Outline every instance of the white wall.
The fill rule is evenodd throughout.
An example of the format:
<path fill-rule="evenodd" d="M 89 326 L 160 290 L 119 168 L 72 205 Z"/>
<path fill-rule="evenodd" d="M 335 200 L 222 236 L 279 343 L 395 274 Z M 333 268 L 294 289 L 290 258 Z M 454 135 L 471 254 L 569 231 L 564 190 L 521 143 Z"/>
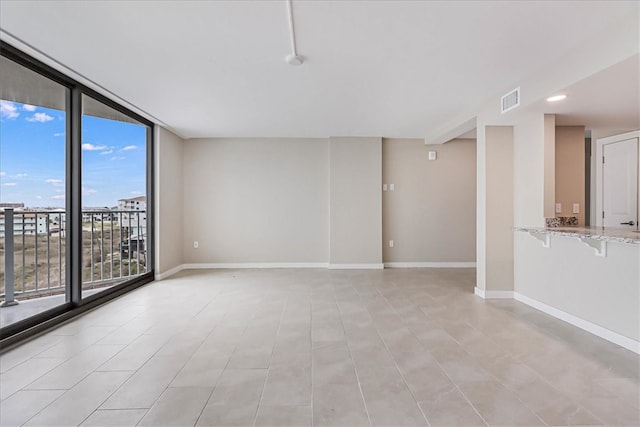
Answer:
<path fill-rule="evenodd" d="M 217 138 L 186 140 L 183 144 L 181 202 L 174 206 L 182 210 L 184 233 L 180 239 L 184 264 L 218 265 L 253 264 L 328 266 L 335 268 L 382 268 L 382 168 L 383 154 L 381 138 L 335 138 L 326 139 L 266 138 Z M 399 257 L 390 256 L 391 262 L 473 262 L 475 258 L 475 142 L 463 140 L 431 148 L 439 151 L 439 159 L 425 167 L 427 148 L 421 140 L 391 140 L 389 144 L 390 173 L 395 174 L 399 199 L 394 203 L 399 235 Z M 407 223 L 402 216 L 406 212 L 413 212 L 413 222 Z M 416 150 L 423 153 L 425 162 L 421 162 L 415 154 Z M 425 182 L 416 179 L 416 174 L 423 174 Z M 425 222 L 425 212 L 430 215 L 430 222 Z M 194 240 L 200 246 L 194 249 Z"/>
<path fill-rule="evenodd" d="M 425 145 L 423 139 L 382 139 L 383 183 L 394 184 L 395 190 L 383 192 L 383 258 L 385 263 L 475 262 L 476 252 L 476 140 L 460 139 L 437 145 Z M 437 151 L 437 161 L 428 161 L 428 151 Z M 394 239 L 394 247 L 390 248 L 387 242 Z"/>
<path fill-rule="evenodd" d="M 515 291 L 521 294 L 636 341 L 640 341 L 640 245 L 617 243 L 608 243 L 606 257 L 596 257 L 592 248 L 573 238 L 552 236 L 550 248 L 543 248 L 541 242 L 525 233 L 516 232 L 516 264 Z"/>
<path fill-rule="evenodd" d="M 180 267 L 183 263 L 183 211 L 182 207 L 184 203 L 183 190 L 183 140 L 174 134 L 159 126 L 156 126 L 155 144 L 155 234 L 156 244 L 155 253 L 156 261 L 155 270 L 159 277 L 171 270 Z"/>
<path fill-rule="evenodd" d="M 513 290 L 513 223 L 514 201 L 514 157 L 513 126 L 487 126 L 485 130 L 486 146 L 486 229 L 487 237 L 486 241 L 485 290 Z"/>
<path fill-rule="evenodd" d="M 320 139 L 270 138 L 224 139 L 213 138 L 186 140 L 184 147 L 184 231 L 183 247 L 185 264 L 251 264 L 255 263 L 333 265 L 381 265 L 381 138 L 342 138 Z M 193 248 L 193 241 L 198 241 L 199 248 Z"/>
<path fill-rule="evenodd" d="M 360 264 L 367 264 L 373 267 L 382 267 L 382 200 L 381 196 L 382 176 L 382 145 L 381 138 L 329 138 L 330 164 L 330 192 L 329 196 L 330 216 L 330 239 L 329 262 L 333 266 Z"/>
<path fill-rule="evenodd" d="M 212 139 L 191 139 L 185 142 L 184 167 L 184 263 L 326 263 L 328 256 L 328 158 L 328 148 L 326 139 Z M 193 241 L 199 241 L 199 248 L 194 250 Z"/>
<path fill-rule="evenodd" d="M 606 257 L 595 256 L 594 249 L 573 238 L 551 236 L 551 248 L 543 248 L 540 241 L 522 232 L 516 232 L 514 248 L 514 289 L 517 295 L 523 296 L 535 305 L 540 303 L 578 319 L 581 324 L 593 324 L 613 333 L 637 342 L 640 338 L 640 245 L 608 243 Z M 515 142 L 514 150 L 515 226 L 543 226 L 545 200 L 544 193 L 545 155 L 545 130 L 549 125 L 541 114 L 519 122 L 514 128 Z"/>
<path fill-rule="evenodd" d="M 544 226 L 544 196 L 545 185 L 544 174 L 545 169 L 544 146 L 544 117 L 541 113 L 527 116 L 517 123 L 514 130 L 514 226 Z"/>

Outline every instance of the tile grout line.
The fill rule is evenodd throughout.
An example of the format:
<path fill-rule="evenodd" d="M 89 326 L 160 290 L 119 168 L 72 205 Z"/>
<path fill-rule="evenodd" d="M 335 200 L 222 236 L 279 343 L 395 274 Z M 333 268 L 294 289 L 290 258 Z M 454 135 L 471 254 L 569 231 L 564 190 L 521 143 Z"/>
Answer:
<path fill-rule="evenodd" d="M 544 383 L 576 405 L 586 411 L 586 412 L 604 425 L 607 425 L 602 419 L 580 403 L 572 396 L 568 395 L 553 384 L 546 377 L 528 365 L 525 360 L 523 360 L 521 355 L 514 355 L 513 357 L 515 361 L 531 372 L 540 379 Z M 562 337 L 552 331 L 547 331 L 555 337 L 562 340 Z M 517 396 L 517 395 L 513 389 L 505 384 L 503 384 L 507 389 L 511 391 Z M 522 402 L 525 406 L 535 413 L 523 400 Z M 544 314 L 545 316 L 553 319 L 551 316 Z M 620 399 L 620 396 L 616 394 L 616 398 Z M 517 301 L 518 304 L 525 305 Z"/>
<path fill-rule="evenodd" d="M 403 381 L 408 390 L 414 399 L 415 402 L 418 409 L 427 423 L 428 426 L 432 426 L 428 418 L 420 406 L 418 401 L 414 393 L 409 385 L 406 380 L 406 378 L 399 366 L 395 358 L 391 352 L 387 343 L 381 334 L 377 327 L 374 326 L 376 333 L 381 340 L 393 361 L 395 366 Z M 376 286 L 376 291 L 388 302 L 388 301 L 379 291 Z M 367 309 L 365 308 L 367 312 L 372 319 L 375 326 L 375 321 Z M 393 311 L 397 314 L 396 310 Z"/>
<path fill-rule="evenodd" d="M 114 394 L 126 383 L 128 382 L 131 377 L 141 369 L 164 347 L 173 337 L 178 335 L 178 331 L 167 340 L 167 341 L 163 343 L 161 347 L 147 359 L 143 365 L 139 368 L 117 388 L 104 400 L 102 402 L 92 413 L 83 420 L 83 423 L 87 419 L 94 413 Z M 146 417 L 161 397 L 166 391 L 171 383 L 184 368 L 188 362 L 194 356 L 192 355 L 185 363 L 182 368 L 176 373 L 168 383 L 168 384 L 162 391 L 149 408 L 140 408 L 142 409 L 146 409 L 145 415 L 138 421 L 137 426 Z M 202 346 L 207 337 L 215 330 L 217 326 L 215 326 L 203 340 L 198 347 L 198 349 Z M 196 316 L 192 316 L 190 320 L 194 318 Z M 140 335 L 141 337 L 144 333 Z M 193 352 L 197 351 L 197 349 Z"/>
<path fill-rule="evenodd" d="M 235 343 L 234 348 L 229 357 L 216 383 L 207 400 L 194 424 L 195 427 L 200 420 L 204 411 L 209 403 L 217 387 L 217 383 L 223 375 L 228 367 L 232 357 L 235 352 L 237 348 L 237 344 Z M 243 329 L 242 335 L 245 332 L 248 326 Z M 229 312 L 225 312 L 225 316 Z M 216 329 L 220 325 L 216 325 Z"/>
<path fill-rule="evenodd" d="M 543 376 L 524 362 L 521 356 L 515 355 L 508 351 L 504 350 L 503 353 L 513 358 L 514 361 L 518 363 L 531 372 L 539 379 L 554 390 L 580 408 L 584 409 L 587 413 L 605 425 L 604 421 L 590 411 L 579 403 L 572 397 L 567 395 L 550 382 Z M 517 392 L 513 388 L 506 384 L 499 378 L 492 374 L 496 381 L 506 389 L 512 393 L 517 400 L 540 420 L 544 425 L 548 425 L 542 417 L 528 404 L 518 396 Z M 470 325 L 469 327 L 481 333 L 485 338 L 493 343 L 497 347 L 502 348 L 492 337 L 477 329 Z M 474 358 L 467 350 L 463 348 L 464 351 L 468 353 L 470 357 Z M 454 338 L 454 340 L 462 346 L 464 345 Z"/>
<path fill-rule="evenodd" d="M 134 373 L 126 380 L 97 407 L 83 422 L 94 413 L 114 394 L 126 383 L 128 382 L 131 377 L 140 370 L 174 337 L 177 336 L 180 331 L 175 333 L 156 350 L 156 352 L 151 355 L 140 368 L 134 371 Z M 192 355 L 185 363 L 182 367 L 171 379 L 166 386 L 152 404 L 149 408 L 140 408 L 142 409 L 146 409 L 145 415 L 138 421 L 137 425 L 146 417 L 161 397 L 167 390 L 171 383 L 184 368 L 188 362 L 194 356 Z M 217 328 L 217 324 L 207 335 L 202 341 L 194 353 L 201 347 L 206 340 L 213 332 Z M 203 310 L 201 309 L 197 314 L 192 316 L 189 320 L 193 320 L 192 319 Z M 212 302 L 210 301 L 205 305 L 206 306 Z M 147 330 L 152 328 L 150 326 Z M 140 336 L 144 335 L 143 332 Z M 107 370 L 102 372 L 108 372 Z"/>
<path fill-rule="evenodd" d="M 485 424 L 489 427 L 489 424 L 481 414 L 475 406 L 462 391 L 459 387 L 457 383 L 451 378 L 447 372 L 443 370 L 439 361 L 434 358 L 439 368 L 444 375 L 449 379 L 456 389 L 461 394 L 471 407 Z M 378 292 L 400 319 L 402 319 L 397 313 L 397 311 L 385 296 L 376 288 Z M 417 341 L 421 343 L 421 342 L 415 334 L 411 329 L 412 328 L 407 328 Z M 425 418 L 429 424 L 428 418 L 425 414 Z M 422 412 L 419 403 L 418 406 Z M 391 357 L 393 358 L 395 363 L 395 358 Z M 407 387 L 410 388 L 407 383 Z"/>
<path fill-rule="evenodd" d="M 419 285 L 414 281 L 410 283 L 406 283 L 398 278 L 384 276 L 381 281 L 376 282 L 372 280 L 368 281 L 375 291 L 370 293 L 365 286 L 359 286 L 363 280 L 361 276 L 352 278 L 347 276 L 347 280 L 356 283 L 349 283 L 350 289 L 355 289 L 360 301 L 366 304 L 367 298 L 374 297 L 378 295 L 386 301 L 386 305 L 390 306 L 394 314 L 403 324 L 403 326 L 408 327 L 409 331 L 413 337 L 417 339 L 418 333 L 420 333 L 421 318 L 418 312 L 414 313 L 407 311 L 405 316 L 398 313 L 405 313 L 405 303 L 409 303 L 406 309 L 411 309 L 412 296 L 418 297 L 422 295 Z M 601 419 L 593 414 L 590 410 L 597 409 L 597 405 L 592 404 L 587 401 L 591 395 L 595 396 L 595 392 L 590 392 L 586 389 L 582 390 L 581 386 L 591 384 L 586 382 L 580 382 L 569 387 L 564 387 L 566 393 L 559 390 L 556 386 L 560 387 L 561 383 L 557 381 L 553 382 L 555 377 L 551 375 L 544 375 L 535 370 L 532 366 L 538 366 L 530 360 L 531 366 L 527 364 L 524 351 L 525 345 L 521 351 L 517 341 L 512 341 L 509 335 L 501 338 L 495 335 L 486 336 L 492 341 L 497 338 L 502 345 L 499 347 L 508 349 L 510 351 L 502 350 L 497 356 L 508 355 L 513 356 L 513 362 L 521 365 L 525 370 L 521 371 L 523 376 L 528 377 L 528 373 L 533 373 L 535 380 L 540 379 L 540 386 L 544 387 L 545 384 L 551 387 L 554 391 L 558 391 L 561 396 L 567 398 L 571 403 L 575 404 L 587 414 L 593 416 L 594 422 Z M 493 354 L 490 352 L 486 352 L 479 341 L 476 344 L 475 340 L 469 341 L 466 334 L 463 329 L 458 330 L 454 328 L 450 333 L 459 338 L 452 338 L 460 347 L 461 355 L 467 354 L 473 364 L 479 366 L 490 375 L 490 381 L 495 381 L 495 383 L 515 394 L 513 391 L 518 388 L 518 384 L 513 381 L 511 387 L 508 386 L 499 378 L 503 378 L 505 382 L 510 381 L 510 376 L 503 375 L 502 372 L 507 372 L 509 371 L 499 370 L 501 364 L 495 364 L 487 355 Z M 455 293 L 448 294 L 445 288 L 435 288 L 435 294 L 441 296 L 437 299 L 446 307 L 452 309 L 456 312 L 460 311 L 461 317 L 469 320 L 463 323 L 471 322 L 476 318 L 475 314 L 479 314 L 480 323 L 475 326 L 470 327 L 484 334 L 489 330 L 491 324 L 494 319 L 490 316 L 485 318 L 484 314 L 486 310 L 482 308 L 477 308 L 477 305 L 472 305 L 475 311 L 467 316 L 463 315 L 464 304 L 457 304 L 456 296 L 462 299 L 462 295 L 456 286 Z M 424 302 L 427 306 L 423 307 L 419 310 L 430 322 L 435 321 L 439 328 L 447 325 L 447 319 L 451 319 L 452 325 L 455 326 L 456 321 L 455 316 L 448 315 L 446 310 L 434 310 L 435 315 L 423 310 L 427 308 L 429 299 L 424 298 Z M 438 353 L 438 359 L 434 360 L 434 369 L 437 365 L 438 368 L 454 386 L 483 421 L 487 422 L 479 413 L 477 409 L 458 385 L 442 368 L 443 365 L 447 365 L 447 359 L 440 356 L 447 354 L 445 353 Z M 313 314 L 310 305 L 310 321 L 311 359 L 311 422 L 314 423 L 313 404 L 314 393 L 313 390 L 313 370 L 314 366 L 313 349 Z M 394 341 L 394 337 L 384 332 L 386 339 L 381 335 L 381 331 L 388 331 L 384 327 L 384 319 L 378 316 L 380 328 L 375 328 L 376 333 L 380 338 L 386 351 L 390 353 L 391 348 L 397 348 L 393 346 Z M 82 382 L 93 373 L 104 373 L 109 371 L 100 371 L 96 368 L 77 383 L 68 389 L 56 389 L 62 391 L 61 395 L 41 409 L 33 416 L 25 422 L 28 422 L 40 414 L 65 395 L 69 391 L 77 387 L 78 383 Z M 600 358 L 590 358 L 591 354 L 587 353 L 581 358 L 575 360 L 575 373 L 586 372 L 592 372 L 597 373 L 598 371 L 589 369 L 590 365 L 585 365 L 584 370 L 582 361 L 587 362 L 597 362 Z M 342 282 L 336 282 L 333 291 L 334 295 L 332 303 L 336 304 L 338 293 L 340 298 L 349 303 L 350 298 L 356 297 L 349 292 L 343 292 L 343 289 L 340 287 Z M 342 307 L 345 308 L 344 312 L 340 310 L 340 304 L 338 304 L 338 314 L 339 312 L 343 330 L 346 338 L 346 330 L 348 325 L 350 331 L 354 330 L 352 326 L 355 324 L 350 321 L 345 323 L 345 319 L 350 319 L 348 313 L 349 313 L 348 306 Z M 528 312 L 520 313 L 514 311 L 514 320 L 527 325 L 536 324 L 537 318 L 527 315 Z M 517 400 L 544 423 L 545 421 L 532 408 L 536 407 L 534 398 L 528 399 L 524 397 L 522 399 L 516 395 Z M 614 397 L 627 408 L 629 407 L 634 408 L 635 406 L 627 401 L 627 397 L 632 396 L 627 393 L 619 392 L 614 389 L 610 396 Z M 347 338 L 347 342 L 350 357 L 356 371 L 356 375 L 369 421 L 371 424 L 371 418 L 364 398 L 362 386 L 359 379 L 351 347 L 351 344 Z M 401 364 L 404 359 L 400 353 L 397 358 L 392 356 L 393 361 L 396 368 L 399 372 L 406 387 L 408 387 L 407 379 L 412 379 L 410 375 L 404 375 L 400 368 Z M 121 372 L 132 372 L 132 376 L 148 363 L 150 359 L 154 357 L 167 343 L 175 334 L 170 336 L 153 355 L 146 359 L 141 367 L 134 370 L 120 370 L 110 371 L 114 373 Z M 17 365 L 12 367 L 10 370 L 32 359 L 43 359 L 36 356 L 42 353 L 60 343 L 60 340 L 33 356 L 22 359 L 22 357 L 16 357 L 13 361 L 18 360 L 21 362 Z M 567 344 L 573 344 L 578 345 L 584 341 L 576 341 L 569 337 L 562 338 L 565 334 L 552 334 L 552 339 L 558 338 Z M 251 283 L 251 287 L 244 289 L 248 293 L 260 289 L 256 285 L 262 285 L 265 280 L 261 277 L 257 277 L 261 283 Z M 229 289 L 226 295 L 230 301 L 239 296 L 241 298 L 245 297 L 244 294 L 237 294 Z M 263 386 L 262 392 L 258 406 L 258 411 L 262 403 L 264 393 L 266 389 L 266 382 L 270 376 L 268 371 Z M 87 348 L 103 346 L 100 341 L 122 329 L 121 326 L 101 340 L 90 345 Z M 618 357 L 614 354 L 606 360 L 612 360 L 611 364 L 619 360 L 625 362 L 630 361 L 626 358 Z M 106 399 L 107 400 L 123 386 L 131 378 L 129 377 L 123 381 Z M 422 348 L 429 351 L 429 340 L 423 341 L 419 339 L 418 340 Z M 263 284 L 269 285 L 268 289 L 273 289 L 273 286 L 279 286 L 282 281 L 274 281 L 273 284 L 271 282 Z M 159 313 L 155 310 L 150 312 L 149 316 L 157 321 Z M 376 313 L 376 309 L 373 305 L 370 309 L 364 307 L 372 320 L 371 313 Z M 200 413 L 199 420 L 201 415 L 215 390 L 215 386 Z M 237 352 L 237 345 L 231 348 L 231 354 L 239 354 L 242 352 Z M 547 413 L 547 404 L 538 412 L 543 415 Z M 111 358 L 115 357 L 132 343 L 124 345 L 123 349 L 114 354 Z M 545 356 L 545 360 L 552 361 L 555 356 L 552 354 Z M 276 349 L 275 344 L 271 353 L 272 355 L 269 364 L 269 369 L 271 366 L 271 361 Z M 414 309 L 420 306 L 419 300 L 412 303 Z M 466 380 L 465 377 L 459 377 L 460 384 L 464 385 Z M 230 363 L 231 355 L 224 366 L 223 373 Z M 101 410 L 99 406 L 88 415 L 88 418 L 97 411 Z M 55 335 L 63 338 L 67 337 L 74 337 L 78 335 Z M 502 360 L 502 357 L 497 357 L 498 363 L 507 362 L 507 359 Z M 623 373 L 628 371 L 626 364 L 621 368 Z M 38 377 L 34 382 L 43 376 L 49 374 L 49 370 Z M 420 410 L 429 424 L 429 422 L 424 411 L 419 407 Z M 278 332 L 279 334 L 283 318 L 281 314 L 281 322 L 278 326 Z M 29 391 L 25 386 L 16 392 L 25 391 Z M 147 415 L 149 408 L 140 408 L 146 411 L 143 417 Z M 112 409 L 101 409 L 105 411 L 118 410 L 116 407 Z M 254 417 L 254 424 L 257 423 L 257 411 Z M 417 400 L 410 387 L 409 390 L 414 399 Z M 330 297 L 331 290 L 327 289 L 326 295 Z M 77 354 L 73 354 L 71 358 L 65 359 L 62 363 L 73 358 Z M 182 367 L 176 375 L 179 375 L 188 361 Z M 454 376 L 456 376 L 455 371 L 448 370 Z M 393 286 L 392 281 L 398 281 L 397 285 Z M 207 337 L 215 331 L 215 327 L 209 333 Z M 358 346 L 354 347 L 357 355 L 358 353 Z M 198 348 L 201 348 L 206 338 L 205 338 Z M 436 342 L 435 347 L 439 349 L 441 348 Z M 619 418 L 624 415 L 617 415 L 613 418 Z M 384 305 L 379 308 L 385 312 Z M 353 345 L 355 346 L 358 341 L 354 340 Z M 141 313 L 137 318 L 143 318 Z M 135 339 L 137 339 L 146 334 L 142 334 Z M 158 403 L 156 399 L 152 406 Z M 555 329 L 549 328 L 552 333 Z M 566 353 L 559 353 L 558 356 L 565 354 Z M 170 388 L 167 386 L 163 392 Z M 523 314 L 520 318 L 516 315 Z M 247 329 L 245 324 L 245 328 L 241 334 Z M 29 351 L 23 354 L 31 354 Z M 190 360 L 195 352 L 192 352 Z M 59 365 L 50 370 L 56 369 Z M 545 370 L 541 368 L 541 373 Z M 533 405 L 530 409 L 529 404 Z M 244 308 L 242 304 L 239 307 Z M 250 315 L 248 311 L 245 314 Z M 546 344 L 546 341 L 540 344 Z M 365 389 L 367 384 L 365 380 Z M 55 389 L 46 389 L 50 391 Z M 475 395 L 472 392 L 470 396 Z M 506 342 L 503 338 L 508 339 Z M 345 287 L 344 291 L 348 291 Z M 202 313 L 201 309 L 198 313 Z M 416 386 L 420 386 L 419 382 Z M 394 292 L 395 289 L 399 292 Z M 39 351 L 39 346 L 36 347 Z M 498 374 L 493 374 L 494 371 Z M 529 332 L 527 330 L 522 332 Z M 12 393 L 12 396 L 16 393 Z M 521 395 L 526 396 L 526 394 Z"/>
<path fill-rule="evenodd" d="M 385 347 L 390 356 L 393 361 L 396 368 L 409 392 L 413 397 L 417 407 L 427 424 L 427 426 L 432 426 L 428 418 L 420 406 L 418 401 L 414 393 L 411 389 L 395 358 L 391 352 L 388 345 L 382 336 L 379 330 L 375 325 L 376 323 L 373 317 L 365 305 L 365 310 L 371 319 L 375 329 L 376 333 Z M 377 294 L 384 298 L 387 304 L 391 305 L 386 297 L 384 297 L 377 287 L 374 285 Z M 360 300 L 362 300 L 361 295 L 356 291 Z M 392 307 L 393 310 L 400 319 L 394 307 Z"/>
<path fill-rule="evenodd" d="M 332 286 L 334 305 L 335 303 L 340 319 L 340 323 L 342 326 L 342 330 L 344 334 L 345 340 L 355 375 L 362 400 L 367 418 L 369 422 L 369 426 L 373 426 L 367 405 L 362 388 L 362 387 L 353 356 L 350 343 L 348 339 L 346 330 L 344 326 L 344 321 L 335 297 L 335 288 Z"/>
<path fill-rule="evenodd" d="M 90 348 L 86 346 L 81 352 L 74 356 L 66 360 L 60 364 L 56 366 L 28 384 L 24 387 L 17 391 L 29 391 L 46 390 L 50 389 L 30 389 L 29 386 L 39 380 L 43 377 L 59 367 L 60 367 L 65 363 L 76 358 L 85 351 L 86 351 Z M 67 389 L 59 389 L 70 391 L 76 386 L 83 381 L 93 373 L 98 372 L 97 369 L 107 361 L 105 361 L 84 376 Z M 109 360 L 125 348 L 127 346 L 123 346 L 122 348 L 107 360 Z M 132 370 L 122 370 L 118 372 L 128 372 Z M 45 358 L 39 358 L 42 359 L 47 359 Z"/>
<path fill-rule="evenodd" d="M 41 413 L 47 408 L 60 399 L 68 392 L 91 375 L 96 372 L 99 366 L 90 372 L 68 389 L 45 389 L 48 390 L 64 390 L 64 392 L 59 396 L 47 405 L 42 408 L 35 414 L 26 420 L 24 424 L 28 423 L 29 421 Z M 3 400 L 5 400 L 16 393 L 20 391 L 29 391 L 28 386 L 39 380 L 41 378 L 68 361 L 78 356 L 76 355 L 64 361 L 58 365 L 57 365 L 50 370 L 44 373 L 39 377 L 24 387 L 20 389 L 8 396 Z M 75 336 L 77 335 L 55 335 L 63 338 L 57 341 L 52 345 L 48 347 L 44 350 L 27 359 L 19 365 L 27 361 L 36 358 L 36 356 L 52 348 L 60 343 L 65 337 Z M 97 341 L 84 348 L 79 354 L 83 352 L 93 345 L 96 345 Z M 127 347 L 125 344 L 122 349 L 115 353 L 109 360 Z M 80 321 L 81 318 L 68 323 L 69 325 L 75 321 Z M 122 370 L 116 372 L 129 372 Z M 118 328 L 110 333 L 112 333 L 119 329 Z M 119 387 L 115 391 L 108 396 L 110 397 Z M 100 365 L 101 367 L 106 361 Z M 104 403 L 103 401 L 98 407 Z M 39 359 L 45 359 L 44 357 Z M 126 380 L 122 383 L 126 382 Z M 135 372 L 137 371 L 130 371 Z"/>
<path fill-rule="evenodd" d="M 100 407 L 102 405 L 114 394 L 138 371 L 130 371 L 132 372 L 130 376 L 123 381 L 122 384 L 113 390 L 102 402 L 98 404 L 99 405 L 81 421 L 78 425 L 81 425 L 97 411 Z M 141 419 L 149 412 L 150 408 L 139 408 L 141 409 L 145 409 L 146 410 L 145 414 Z M 100 371 L 103 372 L 109 372 L 107 371 Z M 125 372 L 123 371 L 117 371 L 120 372 Z M 131 408 L 126 408 L 129 409 Z"/>
<path fill-rule="evenodd" d="M 169 384 L 165 390 L 169 388 L 169 386 L 175 379 L 184 369 L 186 366 L 193 358 L 198 351 L 204 344 L 208 338 L 212 335 L 219 325 L 215 325 L 213 329 L 207 335 L 202 342 L 198 347 L 193 353 L 191 357 L 185 363 L 185 364 L 169 383 Z M 196 425 L 200 418 L 202 414 L 212 395 L 216 388 L 216 386 L 214 385 L 206 401 L 196 419 L 194 426 Z M 147 414 L 138 421 L 141 422 Z M 209 305 L 212 302 L 210 301 L 205 307 Z M 201 310 L 198 314 L 203 311 Z M 220 376 L 223 374 L 221 372 Z M 215 299 L 215 297 L 211 300 Z M 228 365 L 228 360 L 227 363 Z M 223 371 L 224 373 L 224 368 Z"/>
<path fill-rule="evenodd" d="M 36 356 L 40 355 L 40 354 L 45 352 L 57 345 L 63 340 L 64 336 L 60 335 L 54 335 L 60 337 L 60 340 L 55 341 L 45 348 L 26 358 L 21 360 L 21 361 L 4 372 L 2 372 L 2 375 L 6 375 L 6 373 L 32 359 L 37 358 Z M 0 362 L 4 356 L 5 358 L 7 354 L 11 354 L 11 352 L 19 349 L 19 347 L 16 347 L 3 354 L 0 354 Z M 33 342 L 44 335 L 40 335 L 31 341 L 25 342 L 24 345 L 26 345 Z"/>
<path fill-rule="evenodd" d="M 602 423 L 602 425 L 607 425 L 600 417 L 595 415 L 595 414 L 578 402 L 571 396 L 567 396 L 563 391 L 559 390 L 556 386 L 551 383 L 543 376 L 523 362 L 519 358 L 515 358 L 515 360 L 528 370 L 535 374 L 544 383 L 563 396 L 580 408 L 586 411 L 590 415 Z M 537 413 L 526 403 L 520 399 L 515 390 L 505 384 L 499 379 L 498 380 L 506 389 L 511 391 L 530 411 L 537 415 Z M 616 398 L 620 398 L 617 395 Z M 542 419 L 539 415 L 538 417 Z"/>
<path fill-rule="evenodd" d="M 518 396 L 512 388 L 507 385 L 499 378 L 492 373 L 488 371 L 495 380 L 498 383 L 507 390 L 511 392 L 516 399 L 527 409 L 536 417 L 541 421 L 543 425 L 548 425 L 535 411 Z M 469 325 L 470 328 L 475 330 L 482 334 L 486 339 L 490 341 L 497 347 L 502 348 L 493 338 L 487 335 L 483 332 Z M 513 357 L 517 362 L 521 364 L 544 380 L 541 376 L 534 371 L 523 363 L 522 363 L 518 357 Z M 469 357 L 473 358 L 472 354 L 467 351 L 462 344 L 456 339 L 452 337 L 462 348 L 462 349 Z M 465 397 L 471 403 L 465 393 L 460 390 L 460 391 Z M 512 354 L 505 350 L 504 353 L 510 355 Z M 457 383 L 452 380 L 453 383 L 458 387 Z M 474 408 L 475 410 L 475 405 L 471 404 Z M 445 371 L 445 375 L 450 376 L 446 373 Z M 563 395 L 560 391 L 555 389 Z M 469 324 L 465 322 L 467 325 Z M 552 388 L 556 388 L 552 386 Z M 597 417 L 594 418 L 598 419 Z"/>
<path fill-rule="evenodd" d="M 255 426 L 260 408 L 264 394 L 264 393 L 271 369 L 271 362 L 276 345 L 277 341 L 277 338 L 280 333 L 281 328 L 285 310 L 288 303 L 288 295 L 282 310 L 278 327 L 275 338 L 274 337 L 274 342 L 269 360 L 269 365 L 268 363 L 267 371 L 258 403 L 257 407 L 255 412 L 253 421 L 251 425 Z"/>
<path fill-rule="evenodd" d="M 27 384 L 21 388 L 15 391 L 9 395 L 4 397 L 2 401 L 6 400 L 17 393 L 21 391 L 37 390 L 39 389 L 29 389 L 28 387 L 32 384 L 62 365 L 62 364 L 71 359 L 66 359 L 59 363 L 59 364 L 52 367 L 41 375 Z M 40 360 L 53 359 L 63 359 L 61 358 L 39 358 Z M 30 358 L 19 364 L 20 365 L 35 358 Z M 56 390 L 69 390 L 67 389 L 53 389 Z M 5 372 L 2 376 L 6 375 Z"/>

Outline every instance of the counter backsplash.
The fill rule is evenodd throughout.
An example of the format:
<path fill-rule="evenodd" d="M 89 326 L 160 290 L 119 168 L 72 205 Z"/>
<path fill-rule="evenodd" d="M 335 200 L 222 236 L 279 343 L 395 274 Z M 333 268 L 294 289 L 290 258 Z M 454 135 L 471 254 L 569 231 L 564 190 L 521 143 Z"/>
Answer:
<path fill-rule="evenodd" d="M 561 217 L 545 218 L 546 223 L 546 227 L 556 228 L 559 227 L 563 227 L 578 226 L 578 218 L 574 216 L 570 216 L 566 217 L 563 216 Z"/>

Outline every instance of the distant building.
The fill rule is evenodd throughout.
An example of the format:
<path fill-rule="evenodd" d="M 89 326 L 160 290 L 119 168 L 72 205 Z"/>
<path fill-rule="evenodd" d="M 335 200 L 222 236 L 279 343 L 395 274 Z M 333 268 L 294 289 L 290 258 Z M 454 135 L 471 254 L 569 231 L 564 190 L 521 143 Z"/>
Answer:
<path fill-rule="evenodd" d="M 121 227 L 131 228 L 133 233 L 131 234 L 138 234 L 138 230 L 143 234 L 146 230 L 146 221 L 147 217 L 146 206 L 146 196 L 140 196 L 134 198 L 118 200 L 118 211 L 123 212 L 117 214 Z"/>
<path fill-rule="evenodd" d="M 105 221 L 111 221 L 114 215 L 111 209 L 107 207 L 83 207 L 82 212 L 82 221 L 85 223 L 91 222 L 93 220 L 94 222 Z"/>
<path fill-rule="evenodd" d="M 47 235 L 47 233 L 51 231 L 48 227 L 48 216 L 46 215 L 31 213 L 20 213 L 14 215 L 14 235 L 18 236 L 23 234 L 26 235 Z M 0 237 L 5 237 L 5 216 L 0 214 Z"/>
<path fill-rule="evenodd" d="M 20 209 L 24 208 L 24 203 L 0 203 L 0 210 L 4 210 L 6 208 Z"/>

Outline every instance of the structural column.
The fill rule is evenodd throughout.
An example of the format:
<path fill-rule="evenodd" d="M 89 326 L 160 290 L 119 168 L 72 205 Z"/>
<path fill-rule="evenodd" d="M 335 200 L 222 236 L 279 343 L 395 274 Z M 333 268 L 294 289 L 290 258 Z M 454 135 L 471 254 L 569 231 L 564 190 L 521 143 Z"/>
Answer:
<path fill-rule="evenodd" d="M 329 138 L 329 177 L 330 181 L 329 202 L 329 268 L 383 268 L 382 259 L 382 138 Z"/>
<path fill-rule="evenodd" d="M 513 293 L 513 236 L 514 214 L 514 131 L 512 126 L 490 126 L 478 123 L 477 146 L 477 277 L 476 294 L 484 298 L 511 298 Z"/>

